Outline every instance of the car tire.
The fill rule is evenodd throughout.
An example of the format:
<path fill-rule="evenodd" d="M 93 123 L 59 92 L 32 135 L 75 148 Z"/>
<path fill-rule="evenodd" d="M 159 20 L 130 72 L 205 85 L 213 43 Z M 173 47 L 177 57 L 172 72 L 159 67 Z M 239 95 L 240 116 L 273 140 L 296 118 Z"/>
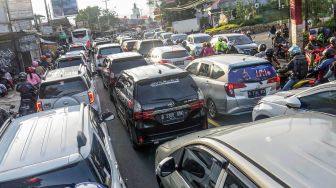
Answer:
<path fill-rule="evenodd" d="M 257 116 L 255 119 L 255 121 L 266 119 L 271 117 L 264 115 L 260 115 L 261 116 Z"/>
<path fill-rule="evenodd" d="M 129 134 L 129 136 L 132 146 L 134 150 L 140 150 L 141 148 L 141 147 L 136 141 L 136 134 L 134 129 L 128 122 L 127 125 L 126 124 Z"/>
<path fill-rule="evenodd" d="M 210 99 L 209 99 L 207 103 L 208 115 L 213 119 L 215 119 L 216 118 L 218 114 L 216 106 L 214 102 Z"/>

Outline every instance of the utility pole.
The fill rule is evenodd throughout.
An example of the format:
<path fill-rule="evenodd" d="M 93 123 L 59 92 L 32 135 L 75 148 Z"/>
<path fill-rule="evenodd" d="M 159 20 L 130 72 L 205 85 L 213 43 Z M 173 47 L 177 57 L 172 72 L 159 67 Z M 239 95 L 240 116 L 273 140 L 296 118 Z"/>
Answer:
<path fill-rule="evenodd" d="M 110 0 L 103 0 L 104 4 L 105 2 L 106 10 L 108 10 L 108 1 Z"/>
<path fill-rule="evenodd" d="M 50 22 L 50 17 L 47 4 L 46 0 L 44 0 L 45 8 L 46 13 L 47 17 L 48 25 Z"/>

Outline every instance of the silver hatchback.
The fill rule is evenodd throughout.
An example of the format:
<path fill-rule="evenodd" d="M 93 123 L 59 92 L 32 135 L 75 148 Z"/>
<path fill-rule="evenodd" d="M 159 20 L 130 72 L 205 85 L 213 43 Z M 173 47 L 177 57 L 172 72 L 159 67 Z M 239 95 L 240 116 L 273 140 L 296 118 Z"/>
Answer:
<path fill-rule="evenodd" d="M 276 72 L 271 63 L 264 59 L 254 57 L 246 55 L 217 55 L 219 56 L 214 56 L 197 59 L 190 63 L 185 69 L 192 74 L 195 81 L 204 94 L 210 117 L 214 118 L 219 114 L 236 115 L 251 112 L 253 108 L 262 97 L 273 94 L 279 89 L 280 78 L 277 76 Z"/>
<path fill-rule="evenodd" d="M 36 105 L 38 112 L 41 111 L 59 108 L 70 106 L 78 105 L 82 103 L 89 104 L 96 110 L 100 113 L 101 111 L 100 103 L 98 94 L 96 88 L 96 84 L 93 78 L 91 78 L 86 67 L 82 65 L 78 67 L 70 67 L 59 69 L 53 70 L 46 73 L 42 80 L 41 86 L 40 86 L 38 99 Z"/>

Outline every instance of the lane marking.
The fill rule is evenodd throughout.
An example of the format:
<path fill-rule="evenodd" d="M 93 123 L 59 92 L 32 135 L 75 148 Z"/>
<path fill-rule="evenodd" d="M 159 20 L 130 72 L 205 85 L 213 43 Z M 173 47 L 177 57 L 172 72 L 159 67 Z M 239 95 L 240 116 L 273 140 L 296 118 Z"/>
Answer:
<path fill-rule="evenodd" d="M 212 125 L 216 127 L 221 127 L 221 125 L 219 123 L 212 119 L 208 118 L 208 122 Z"/>

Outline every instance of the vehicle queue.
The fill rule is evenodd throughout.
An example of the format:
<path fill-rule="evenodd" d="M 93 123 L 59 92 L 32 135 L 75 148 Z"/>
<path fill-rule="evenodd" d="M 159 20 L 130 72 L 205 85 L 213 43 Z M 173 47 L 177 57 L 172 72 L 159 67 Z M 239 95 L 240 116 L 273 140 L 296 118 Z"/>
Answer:
<path fill-rule="evenodd" d="M 116 115 L 127 131 L 134 149 L 141 150 L 144 145 L 162 144 L 157 150 L 155 158 L 156 176 L 160 187 L 299 187 L 307 186 L 330 187 L 336 183 L 333 155 L 326 154 L 336 152 L 334 148 L 326 145 L 335 145 L 336 109 L 336 88 L 335 81 L 311 87 L 309 83 L 303 84 L 297 89 L 281 93 L 281 79 L 272 61 L 262 58 L 251 56 L 258 53 L 258 46 L 245 34 L 230 34 L 211 37 L 207 34 L 178 35 L 159 30 L 145 32 L 142 39 L 135 39 L 131 36 L 121 34 L 113 39 L 103 38 L 90 42 L 90 47 L 86 44 L 72 44 L 67 52 L 56 60 L 53 69 L 45 72 L 38 87 L 35 110 L 39 113 L 18 114 L 22 117 L 11 117 L 0 128 L 0 187 L 72 187 L 76 184 L 88 181 L 98 183 L 108 187 L 127 187 L 120 173 L 106 122 L 114 119 L 114 115 L 101 109 L 101 102 L 97 89 L 97 82 L 102 82 L 112 101 L 116 110 Z M 209 129 L 208 116 L 214 119 L 221 115 L 235 115 L 244 114 L 252 112 L 252 124 Z M 203 52 L 203 43 L 210 44 L 216 54 L 205 56 Z M 324 143 L 315 143 L 316 138 Z M 288 133 L 278 138 L 284 131 Z M 307 173 L 307 162 L 310 169 Z M 22 74 L 22 82 L 26 75 Z M 84 31 L 78 30 L 77 35 Z M 223 46 L 225 51 L 219 51 Z"/>

